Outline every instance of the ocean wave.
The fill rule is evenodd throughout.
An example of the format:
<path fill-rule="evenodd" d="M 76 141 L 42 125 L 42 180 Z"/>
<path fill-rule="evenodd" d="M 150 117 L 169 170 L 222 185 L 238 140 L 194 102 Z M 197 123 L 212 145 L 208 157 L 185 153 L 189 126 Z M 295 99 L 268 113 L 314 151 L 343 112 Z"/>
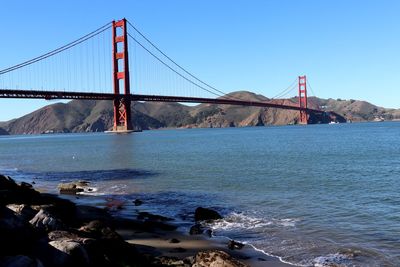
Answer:
<path fill-rule="evenodd" d="M 336 254 L 329 254 L 325 256 L 316 257 L 312 262 L 313 266 L 318 267 L 325 267 L 332 266 L 341 267 L 345 267 L 350 266 L 352 261 L 352 257 L 351 256 L 339 253 L 334 253 Z"/>
<path fill-rule="evenodd" d="M 262 218 L 242 213 L 233 212 L 222 219 L 221 220 L 217 220 L 208 225 L 214 230 L 223 230 L 244 229 L 248 230 L 250 229 L 261 228 L 269 226 L 277 226 L 290 227 L 294 227 L 299 220 L 298 218 L 292 218 L 278 219 L 272 218 L 270 219 Z"/>
<path fill-rule="evenodd" d="M 98 196 L 105 195 L 105 193 L 103 192 L 99 192 L 99 188 L 95 187 L 82 187 L 83 191 L 81 192 L 77 192 L 77 194 L 82 195 Z"/>

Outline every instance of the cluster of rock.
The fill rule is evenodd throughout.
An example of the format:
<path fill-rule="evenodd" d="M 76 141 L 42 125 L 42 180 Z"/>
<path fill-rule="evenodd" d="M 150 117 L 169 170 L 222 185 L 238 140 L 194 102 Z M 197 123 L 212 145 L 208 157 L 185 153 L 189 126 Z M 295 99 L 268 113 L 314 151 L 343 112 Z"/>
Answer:
<path fill-rule="evenodd" d="M 196 255 L 182 260 L 143 253 L 134 245 L 128 243 L 114 230 L 116 226 L 143 231 L 150 231 L 155 228 L 167 231 L 175 230 L 175 226 L 165 223 L 170 220 L 165 217 L 144 212 L 139 213 L 138 220 L 129 220 L 111 217 L 106 210 L 93 207 L 77 205 L 68 200 L 59 198 L 55 195 L 40 193 L 32 188 L 32 185 L 23 182 L 18 185 L 11 177 L 0 175 L 0 242 L 2 246 L 0 253 L 0 267 L 45 267 L 50 266 L 61 267 L 94 266 L 167 266 L 198 267 L 207 266 L 224 267 L 246 266 L 222 251 L 208 251 L 200 252 Z M 196 212 L 196 220 L 206 220 L 223 218 L 215 212 L 199 208 Z M 179 239 L 170 241 L 178 243 Z"/>
<path fill-rule="evenodd" d="M 2 245 L 0 252 L 0 266 L 28 266 L 32 267 L 61 266 L 154 266 L 151 259 L 139 253 L 134 246 L 124 241 L 113 229 L 113 219 L 106 211 L 92 207 L 78 206 L 67 200 L 48 194 L 42 194 L 34 190 L 31 185 L 24 183 L 18 184 L 10 177 L 0 175 L 0 241 Z"/>

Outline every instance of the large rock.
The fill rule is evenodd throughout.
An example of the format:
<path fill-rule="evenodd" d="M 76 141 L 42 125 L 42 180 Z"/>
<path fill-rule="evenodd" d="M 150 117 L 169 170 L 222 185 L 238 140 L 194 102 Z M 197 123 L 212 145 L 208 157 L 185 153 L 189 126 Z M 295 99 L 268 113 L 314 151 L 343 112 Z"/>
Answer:
<path fill-rule="evenodd" d="M 232 250 L 239 249 L 239 250 L 243 248 L 244 246 L 244 244 L 233 240 L 230 240 L 228 243 L 228 248 Z"/>
<path fill-rule="evenodd" d="M 87 237 L 103 240 L 115 240 L 119 241 L 123 240 L 121 236 L 109 227 L 104 223 L 100 221 L 96 220 L 90 222 L 83 226 L 79 229 L 80 232 Z"/>
<path fill-rule="evenodd" d="M 42 193 L 37 201 L 38 205 L 31 205 L 32 209 L 39 211 L 42 209 L 52 216 L 56 218 L 64 223 L 73 227 L 78 227 L 80 222 L 76 221 L 76 205 L 70 201 L 65 199 L 59 198 L 56 196 L 49 194 L 44 194 Z"/>
<path fill-rule="evenodd" d="M 14 256 L 10 256 L 0 259 L 0 267 L 43 267 L 43 265 L 39 260 L 33 259 L 27 256 L 23 255 L 18 255 Z"/>
<path fill-rule="evenodd" d="M 37 200 L 37 198 L 40 198 L 40 193 L 34 190 L 30 184 L 26 183 L 22 183 L 22 185 L 18 185 L 12 178 L 8 176 L 0 175 L 0 204 L 19 204 L 28 203 L 30 204 Z"/>
<path fill-rule="evenodd" d="M 65 226 L 63 222 L 59 219 L 54 216 L 44 209 L 41 209 L 29 222 L 36 228 L 47 231 L 58 230 L 65 229 Z"/>
<path fill-rule="evenodd" d="M 189 231 L 189 234 L 192 235 L 198 235 L 202 234 L 204 230 L 200 224 L 196 224 L 192 226 L 191 227 Z"/>
<path fill-rule="evenodd" d="M 35 237 L 35 233 L 28 223 L 21 218 L 16 215 L 13 211 L 5 207 L 0 207 L 0 244 L 2 248 L 0 251 L 0 255 L 15 255 L 29 251 L 33 243 Z"/>
<path fill-rule="evenodd" d="M 60 194 L 76 194 L 80 192 L 84 192 L 84 188 L 87 187 L 88 183 L 78 182 L 72 182 L 68 183 L 60 183 L 58 186 L 58 187 Z"/>
<path fill-rule="evenodd" d="M 15 189 L 19 186 L 17 184 L 11 177 L 2 175 L 0 173 L 0 190 L 6 190 Z"/>
<path fill-rule="evenodd" d="M 83 245 L 78 242 L 71 240 L 58 240 L 54 241 L 50 241 L 48 244 L 62 253 L 56 253 L 53 259 L 54 266 L 86 266 L 90 263 L 88 254 Z"/>
<path fill-rule="evenodd" d="M 222 219 L 222 216 L 217 212 L 211 209 L 199 207 L 195 210 L 195 221 L 205 221 Z"/>
<path fill-rule="evenodd" d="M 26 204 L 8 204 L 6 207 L 14 212 L 16 216 L 20 217 L 22 220 L 27 221 L 31 220 L 36 214 L 37 212 L 30 206 Z"/>
<path fill-rule="evenodd" d="M 76 234 L 72 232 L 60 230 L 57 230 L 49 232 L 47 236 L 50 241 L 74 241 L 80 243 L 84 245 L 89 244 L 94 242 L 95 240 L 91 238 L 87 238 L 81 237 Z"/>
<path fill-rule="evenodd" d="M 191 266 L 194 267 L 247 267 L 249 266 L 235 259 L 225 252 L 216 250 L 210 250 L 212 251 L 199 252 L 197 253 L 195 259 L 195 263 Z"/>
<path fill-rule="evenodd" d="M 104 222 L 109 223 L 113 220 L 113 218 L 110 214 L 110 213 L 103 209 L 96 207 L 82 205 L 78 205 L 77 207 L 76 205 L 76 212 L 75 216 L 77 221 L 81 223 L 81 224 L 91 222 L 89 221 L 99 220 Z"/>
<path fill-rule="evenodd" d="M 174 230 L 178 227 L 176 226 L 168 223 L 168 221 L 172 221 L 174 219 L 158 215 L 152 214 L 148 212 L 139 212 L 138 216 L 137 217 L 138 220 L 142 221 L 141 226 L 142 228 L 146 230 L 151 231 L 157 228 L 163 230 L 168 231 L 172 231 Z"/>

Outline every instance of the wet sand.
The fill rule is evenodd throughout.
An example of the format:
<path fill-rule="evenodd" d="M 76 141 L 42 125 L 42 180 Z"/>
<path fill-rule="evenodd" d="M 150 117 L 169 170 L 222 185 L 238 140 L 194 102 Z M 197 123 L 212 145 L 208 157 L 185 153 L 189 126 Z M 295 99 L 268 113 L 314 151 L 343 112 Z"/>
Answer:
<path fill-rule="evenodd" d="M 196 255 L 199 251 L 217 250 L 221 250 L 226 252 L 238 260 L 250 266 L 259 267 L 283 267 L 294 266 L 281 262 L 278 258 L 269 256 L 257 251 L 249 245 L 245 245 L 242 249 L 238 250 L 237 249 L 233 250 L 228 249 L 228 240 L 226 239 L 215 237 L 208 237 L 205 235 L 191 235 L 182 233 L 178 231 L 165 231 L 157 230 L 150 232 L 140 232 L 130 229 L 123 229 L 121 228 L 116 230 L 128 243 L 135 244 L 142 253 L 158 257 L 162 256 L 169 257 L 174 257 L 178 259 L 182 259 Z M 171 239 L 177 239 L 180 243 L 171 243 Z"/>

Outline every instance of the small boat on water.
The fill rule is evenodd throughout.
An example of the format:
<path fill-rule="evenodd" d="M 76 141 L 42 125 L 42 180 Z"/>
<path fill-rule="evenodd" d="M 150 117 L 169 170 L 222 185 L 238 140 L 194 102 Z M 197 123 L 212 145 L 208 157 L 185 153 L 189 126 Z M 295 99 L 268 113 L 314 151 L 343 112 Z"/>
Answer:
<path fill-rule="evenodd" d="M 338 124 L 340 123 L 336 121 L 333 121 L 329 122 L 329 124 Z"/>

